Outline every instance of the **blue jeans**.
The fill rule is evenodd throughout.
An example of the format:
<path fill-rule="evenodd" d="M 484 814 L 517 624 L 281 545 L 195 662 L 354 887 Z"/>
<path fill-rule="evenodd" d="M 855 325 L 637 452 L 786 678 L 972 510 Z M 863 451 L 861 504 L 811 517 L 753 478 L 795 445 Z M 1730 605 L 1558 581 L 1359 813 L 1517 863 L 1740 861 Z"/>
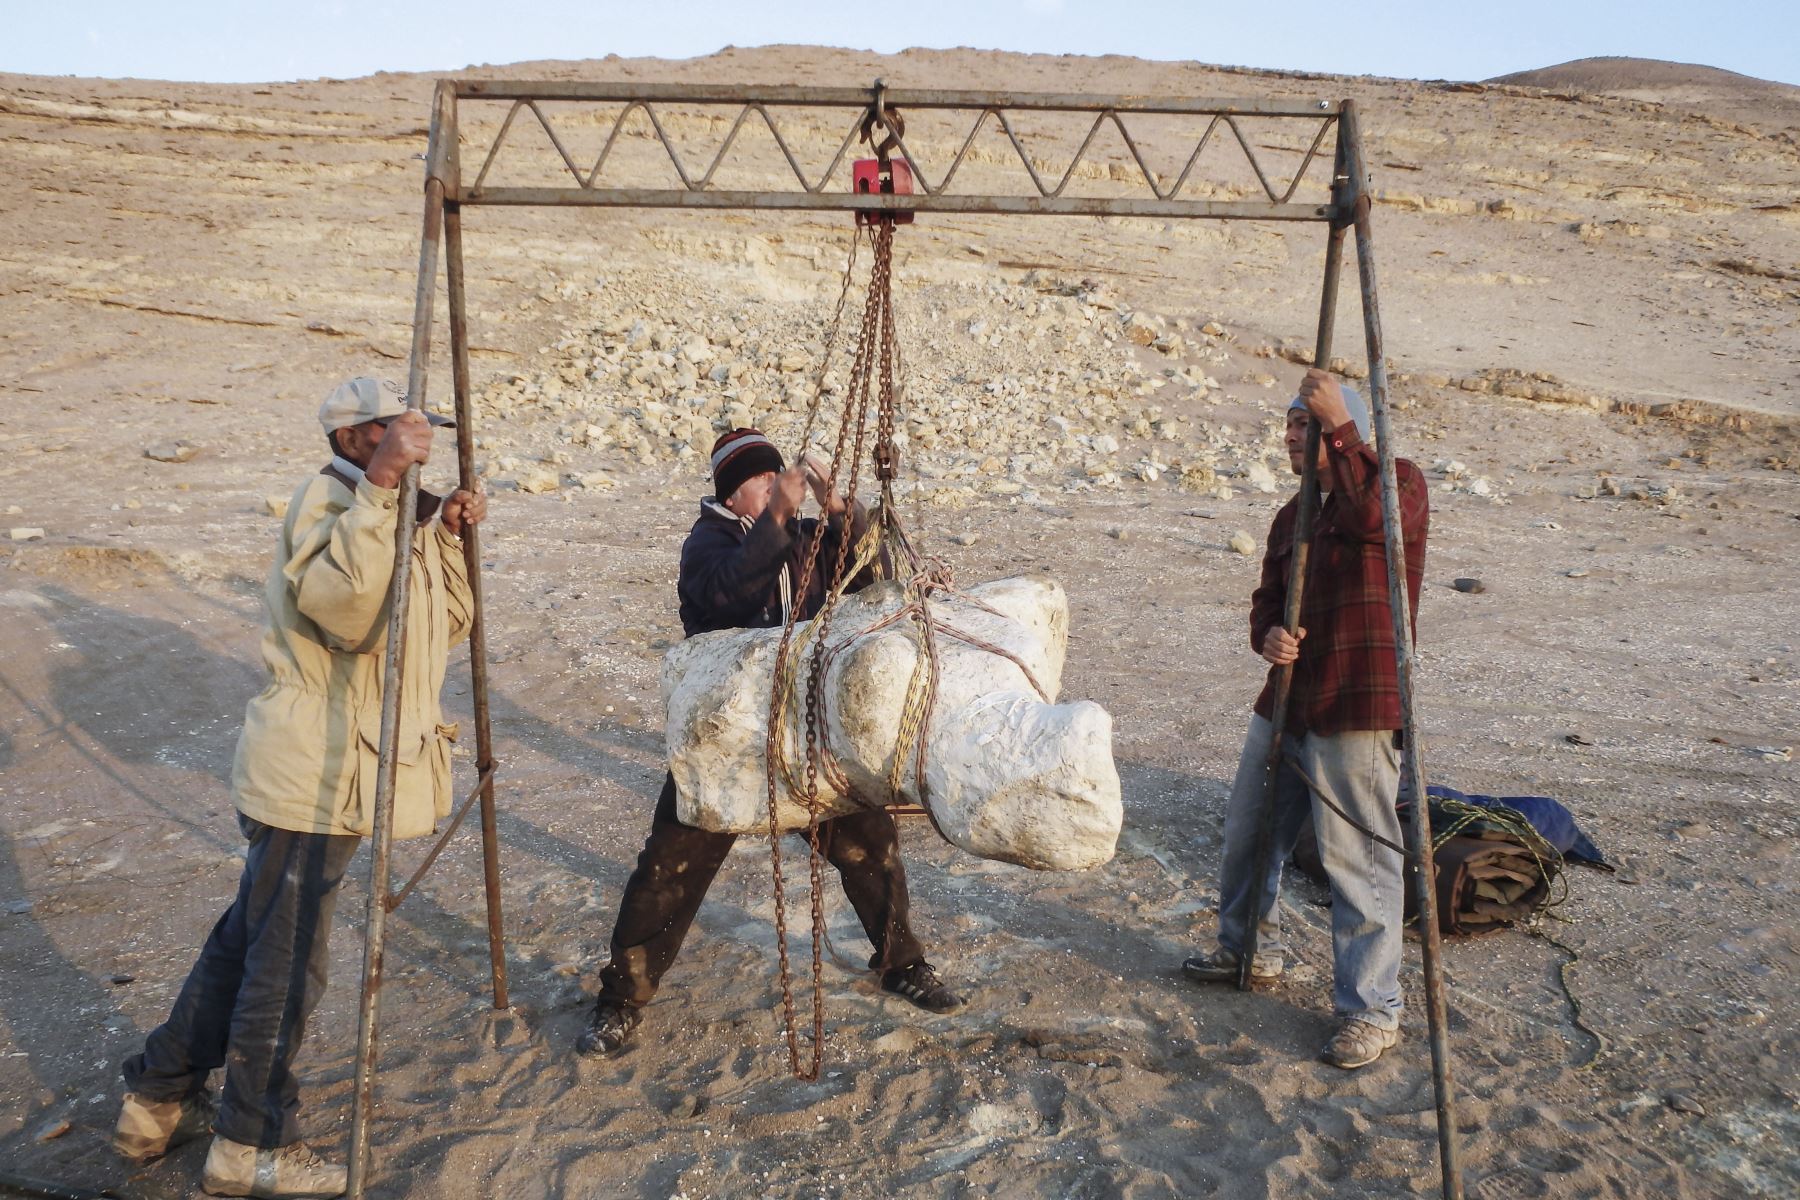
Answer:
<path fill-rule="evenodd" d="M 1397 1029 L 1402 1006 L 1398 978 L 1402 947 L 1403 891 L 1401 855 L 1355 829 L 1310 793 L 1308 779 L 1354 820 L 1398 845 L 1403 839 L 1394 803 L 1399 783 L 1400 754 L 1393 731 L 1354 731 L 1333 735 L 1284 735 L 1281 769 L 1276 781 L 1274 830 L 1268 871 L 1260 894 L 1257 960 L 1278 966 L 1282 955 L 1278 905 L 1280 877 L 1310 805 L 1322 859 L 1331 886 L 1334 969 L 1333 1004 L 1339 1018 L 1356 1018 L 1385 1029 Z M 1272 726 L 1260 716 L 1253 716 L 1227 806 L 1219 892 L 1219 946 L 1234 954 L 1242 953 L 1253 893 L 1257 836 Z"/>
<path fill-rule="evenodd" d="M 236 899 L 215 925 L 165 1022 L 148 1036 L 143 1051 L 122 1064 L 127 1089 L 152 1102 L 183 1099 L 204 1089 L 210 1072 L 223 1065 L 227 1073 L 213 1130 L 233 1142 L 272 1149 L 298 1141 L 298 1086 L 291 1069 L 309 1018 L 326 985 L 329 933 L 338 887 L 361 838 L 296 832 L 267 826 L 239 814 L 238 820 L 249 845 Z"/>

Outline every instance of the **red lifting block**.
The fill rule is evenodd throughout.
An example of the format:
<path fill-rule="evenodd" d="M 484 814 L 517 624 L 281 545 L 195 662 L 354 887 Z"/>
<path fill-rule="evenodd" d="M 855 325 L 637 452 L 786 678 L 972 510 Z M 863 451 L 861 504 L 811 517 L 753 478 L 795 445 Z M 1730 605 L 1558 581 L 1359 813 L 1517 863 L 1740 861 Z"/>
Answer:
<path fill-rule="evenodd" d="M 859 159 L 853 161 L 853 192 L 860 194 L 881 193 L 903 195 L 914 195 L 913 178 L 909 165 L 905 159 L 894 159 L 887 162 L 888 174 L 885 178 L 881 172 L 882 162 L 876 159 Z M 871 224 L 877 219 L 888 219 L 897 224 L 911 224 L 915 215 L 910 212 L 884 214 L 858 210 L 856 217 L 857 223 L 863 225 Z"/>

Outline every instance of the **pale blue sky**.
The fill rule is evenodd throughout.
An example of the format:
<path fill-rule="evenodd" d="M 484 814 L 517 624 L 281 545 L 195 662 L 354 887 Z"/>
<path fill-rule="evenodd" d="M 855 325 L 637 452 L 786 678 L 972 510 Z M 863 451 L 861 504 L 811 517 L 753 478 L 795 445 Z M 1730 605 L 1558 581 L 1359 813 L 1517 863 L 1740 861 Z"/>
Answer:
<path fill-rule="evenodd" d="M 534 59 L 651 55 L 676 58 L 707 54 L 724 46 L 798 42 L 892 51 L 912 46 L 966 46 L 1049 53 L 1118 54 L 1271 68 L 1473 80 L 1594 55 L 1626 55 L 1700 63 L 1800 85 L 1800 0 L 1645 0 L 1593 3 L 1576 0 L 1366 0 L 1362 4 L 1307 0 L 1000 0 L 895 0 L 824 3 L 799 0 L 588 0 L 443 0 L 439 3 L 326 0 L 206 2 L 202 0 L 4 0 L 0 71 L 215 81 L 260 81 L 367 74 L 379 70 L 428 71 Z"/>

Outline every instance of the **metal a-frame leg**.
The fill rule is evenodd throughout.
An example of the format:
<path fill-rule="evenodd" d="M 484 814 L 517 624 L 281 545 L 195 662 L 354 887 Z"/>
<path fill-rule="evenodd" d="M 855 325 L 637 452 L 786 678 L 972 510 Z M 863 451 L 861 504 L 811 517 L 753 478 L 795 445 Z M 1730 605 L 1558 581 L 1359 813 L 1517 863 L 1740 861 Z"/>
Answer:
<path fill-rule="evenodd" d="M 1270 872 L 1276 811 L 1276 798 L 1294 669 L 1293 663 L 1276 670 L 1270 725 L 1271 735 L 1260 805 L 1252 887 L 1237 980 L 1239 990 L 1250 989 L 1254 959 L 1258 949 L 1260 916 L 1266 899 L 1264 891 Z M 1316 515 L 1320 504 L 1316 469 L 1322 434 L 1318 422 L 1309 417 L 1290 563 L 1283 624 L 1290 636 L 1298 630 Z M 1341 221 L 1334 221 L 1329 229 L 1313 363 L 1322 365 L 1329 361 L 1333 338 L 1345 227 Z M 1339 183 L 1345 176 L 1344 137 L 1340 128 L 1333 181 L 1334 197 L 1343 198 Z"/>
<path fill-rule="evenodd" d="M 1463 1194 L 1436 899 L 1433 847 L 1423 768 L 1423 751 L 1415 715 L 1414 662 L 1405 552 L 1393 441 L 1388 416 L 1388 390 L 1370 220 L 1372 203 L 1355 104 L 1346 100 L 1341 111 L 1340 144 L 1346 147 L 1369 371 L 1370 405 L 1380 465 L 1389 590 L 1406 752 L 1406 778 L 1412 798 L 1413 845 L 1419 860 L 1414 873 L 1437 1115 L 1443 1196 L 1448 1200 L 1461 1200 Z"/>
<path fill-rule="evenodd" d="M 465 566 L 472 597 L 472 620 L 469 641 L 478 773 L 482 782 L 480 815 L 487 921 L 494 1009 L 505 1010 L 508 1004 L 494 782 L 495 769 L 490 714 L 488 665 L 479 526 L 468 526 L 462 535 Z M 473 492 L 479 484 L 474 465 L 473 405 L 469 380 L 467 323 L 463 267 L 460 206 L 450 203 L 445 214 L 446 263 L 460 487 Z"/>
<path fill-rule="evenodd" d="M 367 902 L 367 920 L 354 1079 L 347 1195 L 355 1200 L 363 1195 L 369 1171 L 370 1125 L 375 1071 L 379 996 L 382 981 L 391 856 L 393 802 L 397 762 L 396 754 L 410 593 L 410 567 L 420 470 L 416 464 L 408 469 L 401 485 L 395 533 L 395 564 L 390 585 L 390 611 L 383 676 L 381 734 L 372 833 L 372 855 Z M 455 141 L 454 88 L 448 81 L 441 81 L 436 91 L 427 157 L 423 225 L 408 384 L 408 404 L 416 411 L 423 411 L 427 387 L 433 307 L 443 222 L 447 155 Z"/>

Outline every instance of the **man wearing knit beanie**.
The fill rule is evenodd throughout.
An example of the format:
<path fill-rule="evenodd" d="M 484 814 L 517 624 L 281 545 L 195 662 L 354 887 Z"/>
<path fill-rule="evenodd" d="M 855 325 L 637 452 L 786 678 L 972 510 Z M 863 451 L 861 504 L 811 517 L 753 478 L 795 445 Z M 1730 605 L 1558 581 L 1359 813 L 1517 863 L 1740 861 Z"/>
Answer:
<path fill-rule="evenodd" d="M 791 469 L 768 438 L 757 429 L 734 429 L 717 439 L 710 462 L 715 494 L 702 499 L 701 512 L 682 548 L 678 592 L 680 614 L 686 636 L 722 629 L 779 627 L 797 607 L 800 620 L 814 616 L 827 596 L 829 565 L 847 538 L 853 546 L 867 529 L 867 514 L 838 495 L 826 464 L 808 453 Z M 647 840 L 622 896 L 594 1014 L 575 1046 L 580 1055 L 612 1054 L 630 1041 L 736 837 L 684 825 L 678 818 L 674 777 L 666 775 Z M 909 926 L 907 885 L 893 817 L 876 808 L 822 823 L 821 843 L 874 948 L 868 965 L 879 972 L 882 987 L 929 1011 L 945 1012 L 963 1003 L 939 978 Z M 804 595 L 795 594 L 805 554 L 815 538 L 821 541 L 817 567 Z M 820 519 L 798 516 L 809 486 L 823 513 Z M 849 583 L 854 591 L 875 580 L 873 565 Z"/>
<path fill-rule="evenodd" d="M 753 428 L 731 430 L 717 439 L 711 455 L 711 469 L 715 498 L 722 503 L 729 501 L 746 481 L 767 473 L 781 473 L 785 466 L 781 453 L 764 434 Z"/>

